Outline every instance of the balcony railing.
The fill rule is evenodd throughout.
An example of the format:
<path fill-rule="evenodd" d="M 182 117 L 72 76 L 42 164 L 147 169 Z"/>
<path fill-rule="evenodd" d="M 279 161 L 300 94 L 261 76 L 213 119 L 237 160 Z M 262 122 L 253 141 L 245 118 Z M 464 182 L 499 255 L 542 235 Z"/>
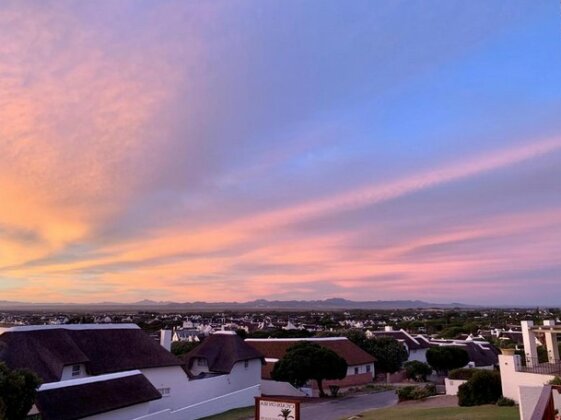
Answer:
<path fill-rule="evenodd" d="M 540 363 L 538 358 L 525 358 L 523 355 L 521 358 L 521 362 L 516 368 L 517 371 L 524 372 L 542 374 L 558 375 L 561 374 L 561 360 L 554 363 L 544 362 Z"/>

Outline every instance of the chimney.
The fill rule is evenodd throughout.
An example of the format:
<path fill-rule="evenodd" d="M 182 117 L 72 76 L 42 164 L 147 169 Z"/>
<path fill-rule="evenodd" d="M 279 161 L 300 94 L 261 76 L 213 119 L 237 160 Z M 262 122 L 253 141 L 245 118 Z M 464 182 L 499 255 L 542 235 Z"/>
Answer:
<path fill-rule="evenodd" d="M 160 332 L 160 345 L 166 349 L 167 351 L 171 351 L 172 331 L 163 329 Z"/>
<path fill-rule="evenodd" d="M 390 332 L 393 331 L 393 327 L 391 325 L 387 325 L 384 327 L 384 331 L 386 332 Z"/>

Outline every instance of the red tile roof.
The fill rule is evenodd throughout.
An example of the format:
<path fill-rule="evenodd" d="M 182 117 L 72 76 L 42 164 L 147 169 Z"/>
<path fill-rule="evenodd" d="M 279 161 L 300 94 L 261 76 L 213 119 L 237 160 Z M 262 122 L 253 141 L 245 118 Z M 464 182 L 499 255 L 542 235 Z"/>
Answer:
<path fill-rule="evenodd" d="M 313 342 L 334 351 L 340 356 L 345 359 L 349 366 L 359 365 L 372 363 L 377 360 L 371 355 L 346 338 L 342 337 L 336 337 L 332 338 L 320 338 L 290 339 L 246 339 L 246 342 L 263 354 L 268 359 L 281 359 L 289 348 L 300 341 L 308 341 Z"/>

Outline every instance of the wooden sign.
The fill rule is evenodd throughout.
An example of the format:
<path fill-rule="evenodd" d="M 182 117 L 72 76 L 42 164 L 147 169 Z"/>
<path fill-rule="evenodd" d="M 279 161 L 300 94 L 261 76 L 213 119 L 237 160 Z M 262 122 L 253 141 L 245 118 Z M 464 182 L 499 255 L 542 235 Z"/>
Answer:
<path fill-rule="evenodd" d="M 255 420 L 300 420 L 300 401 L 295 399 L 270 397 L 255 397 Z"/>

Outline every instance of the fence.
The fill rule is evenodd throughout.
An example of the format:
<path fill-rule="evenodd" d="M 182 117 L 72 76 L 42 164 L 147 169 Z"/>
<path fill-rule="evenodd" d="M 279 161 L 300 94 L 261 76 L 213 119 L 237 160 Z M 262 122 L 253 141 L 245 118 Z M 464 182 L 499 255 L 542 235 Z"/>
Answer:
<path fill-rule="evenodd" d="M 557 375 L 561 374 L 561 360 L 554 363 L 545 362 L 540 363 L 539 358 L 529 358 L 521 357 L 521 363 L 516 367 L 516 371 L 522 372 L 544 374 Z"/>

